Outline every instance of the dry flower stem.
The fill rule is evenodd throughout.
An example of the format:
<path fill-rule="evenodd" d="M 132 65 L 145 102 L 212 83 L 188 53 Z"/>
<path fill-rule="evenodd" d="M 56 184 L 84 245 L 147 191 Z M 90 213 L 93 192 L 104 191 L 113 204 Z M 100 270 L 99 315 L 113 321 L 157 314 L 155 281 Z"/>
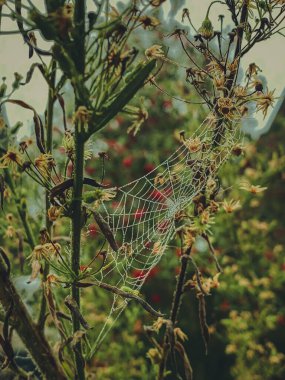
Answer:
<path fill-rule="evenodd" d="M 189 246 L 184 253 L 181 258 L 181 264 L 176 286 L 173 297 L 173 301 L 170 314 L 170 320 L 172 323 L 173 328 L 177 320 L 178 315 L 180 308 L 182 300 L 184 284 L 185 284 L 187 270 L 189 259 L 191 252 L 192 246 Z M 159 368 L 158 380 L 163 380 L 166 367 L 167 359 L 169 354 L 169 350 L 173 348 L 170 347 L 169 337 L 168 334 L 168 330 L 166 330 L 164 338 L 163 349 L 162 356 Z"/>
<path fill-rule="evenodd" d="M 53 121 L 54 99 L 54 91 L 56 76 L 56 65 L 55 61 L 52 61 L 51 66 L 51 78 L 50 82 L 51 86 L 48 91 L 47 119 L 46 134 L 46 149 L 47 153 L 52 154 L 53 138 Z M 45 318 L 47 306 L 46 303 L 46 298 L 43 291 L 40 309 L 38 324 L 39 328 L 43 330 L 44 328 Z M 45 198 L 46 206 L 46 227 L 48 235 L 52 238 L 52 222 L 49 220 L 47 212 L 50 207 L 50 199 L 49 197 L 50 191 L 46 190 Z M 45 263 L 43 274 L 43 281 L 45 281 L 47 276 L 49 272 L 49 264 Z"/>
<path fill-rule="evenodd" d="M 75 145 L 74 172 L 73 199 L 72 203 L 73 207 L 71 236 L 72 240 L 72 253 L 71 251 L 72 270 L 76 276 L 79 275 L 80 269 L 81 240 L 82 216 L 82 202 L 83 182 L 84 160 L 84 141 L 80 132 L 85 126 L 77 124 L 75 127 L 74 141 Z M 75 45 L 74 47 L 77 51 L 75 63 L 78 74 L 82 75 L 82 79 L 84 77 L 85 67 L 85 16 L 86 4 L 85 0 L 76 0 L 74 10 L 74 22 L 76 26 L 75 41 Z M 79 380 L 85 380 L 85 365 L 82 353 L 82 346 L 80 340 L 74 348 L 77 376 Z M 73 283 L 71 294 L 78 306 L 80 312 L 80 289 Z M 80 321 L 77 315 L 73 314 L 72 316 L 73 326 L 73 335 L 80 329 Z M 80 106 L 82 106 L 82 100 L 77 98 L 75 102 L 76 109 Z"/>

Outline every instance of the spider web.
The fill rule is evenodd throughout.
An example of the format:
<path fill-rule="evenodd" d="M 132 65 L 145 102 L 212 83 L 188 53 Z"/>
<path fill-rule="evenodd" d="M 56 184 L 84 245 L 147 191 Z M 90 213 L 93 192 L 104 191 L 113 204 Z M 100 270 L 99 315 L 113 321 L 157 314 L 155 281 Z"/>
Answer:
<path fill-rule="evenodd" d="M 119 288 L 127 287 L 128 291 L 139 292 L 150 272 L 159 262 L 175 232 L 175 219 L 178 213 L 186 209 L 197 195 L 206 187 L 209 178 L 215 179 L 219 167 L 227 160 L 240 137 L 239 118 L 231 121 L 219 120 L 219 130 L 214 130 L 208 117 L 194 133 L 191 137 L 183 141 L 175 152 L 151 172 L 119 188 L 114 202 L 104 202 L 99 212 L 108 224 L 119 247 L 119 252 L 114 252 L 110 246 L 107 252 L 107 264 L 96 276 L 97 281 L 114 285 Z M 108 332 L 127 305 L 129 301 L 115 294 L 112 301 L 109 314 L 101 330 L 93 347 L 94 352 L 98 349 Z"/>

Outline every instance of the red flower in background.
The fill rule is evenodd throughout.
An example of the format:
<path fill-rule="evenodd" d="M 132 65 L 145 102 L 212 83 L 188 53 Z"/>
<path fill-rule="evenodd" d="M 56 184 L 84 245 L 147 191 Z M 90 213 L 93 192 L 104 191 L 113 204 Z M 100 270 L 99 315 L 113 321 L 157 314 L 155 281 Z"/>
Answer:
<path fill-rule="evenodd" d="M 150 241 L 146 241 L 144 244 L 145 248 L 150 249 L 152 246 L 152 242 Z"/>
<path fill-rule="evenodd" d="M 171 187 L 168 187 L 163 190 L 163 194 L 167 197 L 170 197 L 173 193 L 173 191 Z"/>
<path fill-rule="evenodd" d="M 124 121 L 123 117 L 119 115 L 118 116 L 117 115 L 115 119 L 119 126 L 120 125 L 124 122 Z"/>
<path fill-rule="evenodd" d="M 277 318 L 277 324 L 283 326 L 285 326 L 285 316 L 283 315 L 278 315 Z"/>
<path fill-rule="evenodd" d="M 163 103 L 164 110 L 165 109 L 170 109 L 172 106 L 173 105 L 171 100 L 165 100 Z"/>
<path fill-rule="evenodd" d="M 96 171 L 96 169 L 94 167 L 88 166 L 85 168 L 86 173 L 89 175 L 94 175 Z"/>
<path fill-rule="evenodd" d="M 66 153 L 66 151 L 64 147 L 62 146 L 61 145 L 58 149 L 59 153 L 64 154 Z"/>
<path fill-rule="evenodd" d="M 97 229 L 96 224 L 90 224 L 88 227 L 88 235 L 91 237 L 95 237 L 97 234 Z"/>
<path fill-rule="evenodd" d="M 166 199 L 164 194 L 158 190 L 154 189 L 150 194 L 149 198 L 151 198 L 153 200 L 158 201 L 162 201 Z"/>
<path fill-rule="evenodd" d="M 81 271 L 79 272 L 84 272 L 85 271 L 89 268 L 91 268 L 86 265 L 81 265 L 79 269 Z"/>
<path fill-rule="evenodd" d="M 228 309 L 229 311 L 231 306 L 228 300 L 224 300 L 220 305 L 220 310 L 224 312 L 228 311 Z"/>
<path fill-rule="evenodd" d="M 178 267 L 175 267 L 175 274 L 178 275 L 179 275 L 181 270 L 180 266 L 176 266 Z"/>
<path fill-rule="evenodd" d="M 161 296 L 158 294 L 153 294 L 151 297 L 151 301 L 154 303 L 159 303 L 161 300 Z"/>
<path fill-rule="evenodd" d="M 158 266 L 153 267 L 151 270 L 150 270 L 148 275 L 148 279 L 153 278 L 160 272 L 160 270 Z"/>
<path fill-rule="evenodd" d="M 164 220 L 160 221 L 157 225 L 157 230 L 161 233 L 163 233 L 167 231 L 171 225 L 171 221 L 169 220 Z"/>
<path fill-rule="evenodd" d="M 141 279 L 145 277 L 146 273 L 144 270 L 136 269 L 135 268 L 132 272 L 132 277 L 134 278 Z"/>
<path fill-rule="evenodd" d="M 155 277 L 159 272 L 160 271 L 159 267 L 156 266 L 149 271 L 149 272 L 146 270 L 138 269 L 134 269 L 132 272 L 132 276 L 133 278 L 142 279 L 146 277 L 146 275 L 148 280 Z"/>
<path fill-rule="evenodd" d="M 142 208 L 138 208 L 135 212 L 134 217 L 135 219 L 139 219 L 145 214 L 145 210 Z"/>
<path fill-rule="evenodd" d="M 265 252 L 265 258 L 269 261 L 274 261 L 275 257 L 273 251 L 272 251 L 268 250 L 270 251 Z"/>
<path fill-rule="evenodd" d="M 146 163 L 144 166 L 144 170 L 147 174 L 148 173 L 155 169 L 155 165 L 151 163 Z"/>
<path fill-rule="evenodd" d="M 127 168 L 130 168 L 132 166 L 133 162 L 133 157 L 129 156 L 127 157 L 125 157 L 122 162 L 123 166 Z"/>
<path fill-rule="evenodd" d="M 111 150 L 116 152 L 117 153 L 123 153 L 125 151 L 125 147 L 116 140 L 111 139 L 107 141 L 107 143 L 109 147 Z"/>
<path fill-rule="evenodd" d="M 180 257 L 182 253 L 182 252 L 181 248 L 176 248 L 175 251 L 177 257 Z"/>

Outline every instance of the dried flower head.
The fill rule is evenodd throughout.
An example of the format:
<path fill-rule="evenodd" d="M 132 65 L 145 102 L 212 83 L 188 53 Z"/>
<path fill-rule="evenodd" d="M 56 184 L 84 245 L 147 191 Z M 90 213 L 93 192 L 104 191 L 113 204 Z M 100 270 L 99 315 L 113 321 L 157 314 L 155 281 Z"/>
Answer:
<path fill-rule="evenodd" d="M 144 105 L 144 98 L 140 97 L 140 106 L 138 107 L 127 105 L 124 109 L 124 110 L 130 117 L 132 121 L 132 123 L 129 128 L 128 126 L 127 133 L 132 133 L 134 137 L 138 132 L 139 132 L 142 125 L 148 118 L 148 112 Z"/>
<path fill-rule="evenodd" d="M 155 178 L 154 180 L 154 184 L 157 185 L 162 185 L 164 184 L 166 180 L 162 173 L 158 173 Z"/>
<path fill-rule="evenodd" d="M 49 285 L 58 283 L 60 282 L 60 278 L 54 274 L 49 274 L 47 277 L 46 281 Z"/>
<path fill-rule="evenodd" d="M 70 131 L 66 131 L 62 141 L 62 146 L 64 149 L 68 157 L 73 161 L 74 158 L 75 148 L 74 138 L 71 132 Z M 84 149 L 84 160 L 87 160 L 93 157 L 93 152 L 91 148 L 91 142 L 89 141 L 86 142 Z"/>
<path fill-rule="evenodd" d="M 158 26 L 160 23 L 160 22 L 157 18 L 145 15 L 144 15 L 139 18 L 139 23 L 140 21 L 144 29 L 150 28 L 154 28 Z"/>
<path fill-rule="evenodd" d="M 223 209 L 227 212 L 225 213 L 231 213 L 240 208 L 241 207 L 240 202 L 239 200 L 236 201 L 232 199 L 228 202 L 226 199 L 222 204 Z"/>
<path fill-rule="evenodd" d="M 158 242 L 155 242 L 153 246 L 152 253 L 156 255 L 161 255 L 163 253 L 163 249 L 164 249 L 163 245 L 161 241 L 156 241 Z"/>
<path fill-rule="evenodd" d="M 209 205 L 208 207 L 208 211 L 209 209 L 210 213 L 216 213 L 219 209 L 219 204 L 216 202 L 212 200 L 211 200 Z"/>
<path fill-rule="evenodd" d="M 66 131 L 63 138 L 62 142 L 62 146 L 65 150 L 66 153 L 69 158 L 72 158 L 74 154 L 74 139 L 70 131 Z"/>
<path fill-rule="evenodd" d="M 92 113 L 92 111 L 90 111 L 84 106 L 79 106 L 73 116 L 73 121 L 74 123 L 78 123 L 81 125 L 86 126 L 90 120 Z"/>
<path fill-rule="evenodd" d="M 206 66 L 207 70 L 210 74 L 217 76 L 221 76 L 224 75 L 224 62 L 220 62 L 216 60 L 212 59 Z"/>
<path fill-rule="evenodd" d="M 36 167 L 43 177 L 49 177 L 50 173 L 50 172 L 55 166 L 56 165 L 54 160 L 51 154 L 44 153 L 37 157 L 34 162 L 35 167 Z"/>
<path fill-rule="evenodd" d="M 11 225 L 9 225 L 6 230 L 5 232 L 5 236 L 9 238 L 12 238 L 16 236 L 16 232 L 14 227 Z"/>
<path fill-rule="evenodd" d="M 208 210 L 203 210 L 200 216 L 201 223 L 204 224 L 208 224 L 210 220 L 210 214 Z"/>
<path fill-rule="evenodd" d="M 14 217 L 12 213 L 8 213 L 6 216 L 6 220 L 10 223 L 12 223 L 14 218 Z"/>
<path fill-rule="evenodd" d="M 218 112 L 228 119 L 233 119 L 233 118 L 235 114 L 234 112 L 236 109 L 234 105 L 233 100 L 230 98 L 220 97 L 217 102 Z"/>
<path fill-rule="evenodd" d="M 222 76 L 215 76 L 213 81 L 214 85 L 215 86 L 217 90 L 224 90 L 225 86 L 225 78 L 222 74 Z"/>
<path fill-rule="evenodd" d="M 194 230 L 190 228 L 186 228 L 184 229 L 183 230 L 183 239 L 185 247 L 188 247 L 192 246 L 195 242 L 196 238 L 196 234 Z"/>
<path fill-rule="evenodd" d="M 147 353 L 146 355 L 151 361 L 153 365 L 156 365 L 160 363 L 161 359 L 161 354 L 157 348 L 150 348 Z"/>
<path fill-rule="evenodd" d="M 247 88 L 240 85 L 236 86 L 235 85 L 234 91 L 234 95 L 238 98 L 245 98 L 247 95 Z"/>
<path fill-rule="evenodd" d="M 248 68 L 246 72 L 247 76 L 251 77 L 251 76 L 259 74 L 257 73 L 261 71 L 262 71 L 259 66 L 254 63 L 250 63 Z"/>
<path fill-rule="evenodd" d="M 46 259 L 50 259 L 54 257 L 57 257 L 61 250 L 61 247 L 59 243 L 44 243 L 46 244 L 41 244 L 34 247 L 34 249 L 29 257 L 27 257 L 31 259 L 31 262 L 36 261 L 40 262 L 41 260 Z"/>
<path fill-rule="evenodd" d="M 259 185 L 254 185 L 247 183 L 246 184 L 240 187 L 240 189 L 246 190 L 247 191 L 253 194 L 257 194 L 262 192 L 266 190 L 268 188 L 266 187 L 262 187 Z"/>
<path fill-rule="evenodd" d="M 195 137 L 197 138 L 191 138 L 185 141 L 184 140 L 184 145 L 188 148 L 191 153 L 194 153 L 200 151 L 202 147 L 202 143 L 199 137 Z"/>
<path fill-rule="evenodd" d="M 20 153 L 14 149 L 9 149 L 5 155 L 0 158 L 0 163 L 4 164 L 3 165 L 3 167 L 10 167 L 14 168 L 18 165 L 21 165 L 22 163 L 22 158 Z"/>
<path fill-rule="evenodd" d="M 145 50 L 145 55 L 147 59 L 160 58 L 165 58 L 164 51 L 163 53 L 162 46 L 160 45 L 155 44 Z"/>
<path fill-rule="evenodd" d="M 272 107 L 275 100 L 274 95 L 275 90 L 271 91 L 268 91 L 267 89 L 267 93 L 259 95 L 256 101 L 257 107 L 257 111 L 262 111 L 264 116 L 265 117 L 266 117 L 268 109 L 271 105 Z"/>
<path fill-rule="evenodd" d="M 238 156 L 242 155 L 244 152 L 244 147 L 239 144 L 235 145 L 232 149 L 232 151 L 231 151 L 233 155 Z"/>
<path fill-rule="evenodd" d="M 115 70 L 115 75 L 118 76 L 122 76 L 125 71 L 127 62 L 130 58 L 135 52 L 132 48 L 132 50 L 127 50 L 123 52 L 116 46 L 114 46 L 109 50 L 108 61 L 109 65 L 113 67 Z"/>
<path fill-rule="evenodd" d="M 187 340 L 188 340 L 188 338 L 186 334 L 178 327 L 175 327 L 174 329 L 174 333 L 175 337 L 180 339 L 183 342 Z"/>
<path fill-rule="evenodd" d="M 57 206 L 51 206 L 48 210 L 47 212 L 49 220 L 52 222 L 56 221 L 58 219 L 62 212 L 62 208 Z"/>

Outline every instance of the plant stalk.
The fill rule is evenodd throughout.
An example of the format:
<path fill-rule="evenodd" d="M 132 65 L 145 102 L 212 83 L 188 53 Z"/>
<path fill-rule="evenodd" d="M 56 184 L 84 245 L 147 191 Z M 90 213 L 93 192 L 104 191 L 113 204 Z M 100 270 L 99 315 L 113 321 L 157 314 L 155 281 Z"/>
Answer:
<path fill-rule="evenodd" d="M 84 149 L 83 130 L 84 126 L 79 121 L 75 126 L 74 142 L 75 150 L 73 178 L 74 179 L 73 188 L 72 213 L 72 221 L 71 238 L 72 242 L 71 253 L 72 270 L 76 276 L 79 274 L 80 268 L 81 240 L 82 218 L 82 200 L 83 184 L 84 162 Z M 85 72 L 85 24 L 86 0 L 76 0 L 74 10 L 74 21 L 75 27 L 73 57 L 78 74 L 81 78 L 83 80 Z M 80 340 L 74 347 L 74 351 L 77 374 L 77 378 L 80 380 L 85 380 L 85 363 L 82 352 L 82 346 Z M 72 297 L 76 302 L 80 311 L 80 291 L 74 283 L 71 289 Z M 73 334 L 77 332 L 80 328 L 80 322 L 78 315 L 72 314 Z M 83 104 L 84 100 L 77 97 L 75 100 L 75 105 L 76 109 Z"/>
<path fill-rule="evenodd" d="M 76 127 L 75 138 L 75 149 L 74 172 L 74 185 L 73 190 L 72 213 L 72 229 L 71 233 L 72 245 L 72 270 L 76 276 L 79 274 L 80 263 L 81 243 L 82 213 L 82 198 L 83 184 L 84 154 L 84 143 L 77 128 Z M 81 342 L 78 342 L 75 347 L 75 356 L 78 378 L 81 380 L 85 380 L 84 365 L 85 367 L 82 351 Z M 80 290 L 74 283 L 72 286 L 72 297 L 76 302 L 80 309 Z M 72 318 L 73 322 L 73 333 L 76 333 L 80 328 L 80 321 L 77 315 L 73 314 Z"/>
<path fill-rule="evenodd" d="M 180 272 L 177 279 L 176 288 L 173 295 L 173 299 L 170 314 L 170 320 L 174 328 L 176 323 L 180 308 L 184 291 L 183 291 L 186 278 L 187 270 L 190 254 L 191 254 L 192 246 L 189 246 L 184 253 L 181 258 Z M 164 341 L 163 345 L 162 356 L 160 363 L 158 376 L 158 380 L 164 380 L 164 374 L 166 367 L 168 355 L 171 348 L 168 333 L 168 329 L 166 329 L 164 337 Z"/>
<path fill-rule="evenodd" d="M 54 102 L 54 90 L 56 78 L 56 62 L 52 60 L 51 65 L 51 77 L 50 81 L 51 85 L 48 90 L 47 118 L 46 123 L 46 149 L 47 153 L 52 154 L 53 150 L 53 124 Z M 47 305 L 46 298 L 43 290 L 41 301 L 38 323 L 39 329 L 43 330 L 44 328 Z M 50 207 L 49 191 L 47 189 L 45 193 L 46 215 L 46 219 L 45 223 L 47 232 L 52 240 L 52 223 L 48 217 L 48 210 Z M 49 272 L 49 264 L 46 262 L 44 266 L 42 279 L 43 283 L 45 281 Z"/>

